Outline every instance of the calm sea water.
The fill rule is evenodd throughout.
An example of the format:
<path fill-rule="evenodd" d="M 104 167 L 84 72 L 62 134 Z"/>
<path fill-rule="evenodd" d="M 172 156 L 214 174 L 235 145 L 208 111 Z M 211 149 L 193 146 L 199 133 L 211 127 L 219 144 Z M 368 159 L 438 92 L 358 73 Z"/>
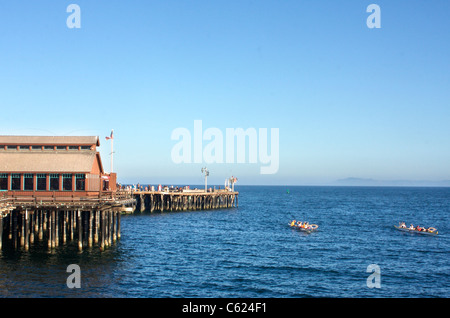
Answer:
<path fill-rule="evenodd" d="M 102 253 L 97 248 L 85 249 L 80 254 L 75 244 L 61 246 L 52 252 L 47 251 L 46 242 L 32 245 L 29 251 L 13 251 L 5 245 L 0 258 L 0 297 L 7 297 L 228 297 L 235 298 L 350 297 L 450 297 L 450 225 L 448 219 L 450 212 L 450 188 L 330 187 L 287 187 L 239 186 L 239 208 L 210 211 L 147 213 L 122 216 L 122 237 L 119 242 Z M 392 228 L 400 221 L 439 228 L 439 237 L 404 233 Z M 81 289 L 68 289 L 66 280 L 69 275 L 66 271 L 68 264 L 78 264 L 81 269 Z M 319 224 L 319 230 L 309 235 L 291 228 L 287 225 L 293 218 Z M 371 263 L 380 267 L 380 288 L 368 288 L 366 283 L 370 273 L 365 271 Z"/>

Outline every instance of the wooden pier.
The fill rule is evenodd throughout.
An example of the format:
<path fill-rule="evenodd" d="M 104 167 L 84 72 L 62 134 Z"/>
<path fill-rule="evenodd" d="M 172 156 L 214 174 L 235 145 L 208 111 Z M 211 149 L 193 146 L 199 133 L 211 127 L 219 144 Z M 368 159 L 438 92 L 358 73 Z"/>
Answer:
<path fill-rule="evenodd" d="M 14 248 L 23 248 L 27 250 L 36 241 L 47 241 L 48 248 L 52 249 L 58 246 L 72 241 L 76 242 L 80 251 L 87 247 L 97 246 L 102 250 L 111 245 L 120 238 L 120 218 L 124 205 L 135 204 L 135 200 L 129 193 L 123 192 L 105 193 L 94 198 L 55 196 L 50 197 L 22 196 L 8 196 L 4 194 L 0 195 L 0 249 L 3 244 L 4 237 L 10 239 Z"/>
<path fill-rule="evenodd" d="M 217 190 L 210 192 L 206 192 L 203 190 L 184 190 L 182 191 L 135 191 L 133 194 L 136 200 L 136 210 L 141 212 L 146 211 L 152 212 L 157 211 L 161 212 L 166 211 L 176 211 L 199 210 L 220 209 L 236 207 L 238 206 L 238 192 L 234 192 L 227 190 Z"/>
<path fill-rule="evenodd" d="M 126 191 L 104 192 L 96 196 L 84 197 L 68 196 L 56 191 L 53 195 L 43 196 L 35 192 L 25 197 L 23 192 L 16 196 L 11 192 L 0 193 L 0 251 L 6 238 L 13 247 L 29 250 L 30 245 L 38 241 L 46 242 L 50 250 L 62 245 L 75 242 L 81 252 L 85 248 L 98 247 L 102 250 L 115 243 L 121 236 L 120 224 L 121 216 L 127 208 L 139 212 L 147 211 L 151 212 L 203 210 L 233 208 L 238 206 L 238 192 L 226 190 L 216 190 L 208 193 L 203 190 L 182 190 L 178 191 Z"/>
<path fill-rule="evenodd" d="M 117 189 L 117 173 L 104 171 L 100 153 L 96 150 L 100 145 L 99 136 L 0 136 L 0 251 L 6 237 L 15 248 L 23 247 L 26 251 L 35 241 L 47 241 L 48 248 L 52 249 L 62 244 L 75 240 L 79 250 L 98 245 L 102 250 L 114 243 L 120 236 L 120 216 L 122 212 L 145 211 L 179 211 L 216 209 L 238 206 L 238 192 L 231 191 L 236 178 L 229 179 L 231 187 L 224 190 L 191 190 L 187 187 L 173 189 L 157 187 L 159 191 L 136 191 Z M 208 171 L 205 167 L 201 169 L 205 175 L 205 189 Z M 113 139 L 113 134 L 106 139 Z"/>

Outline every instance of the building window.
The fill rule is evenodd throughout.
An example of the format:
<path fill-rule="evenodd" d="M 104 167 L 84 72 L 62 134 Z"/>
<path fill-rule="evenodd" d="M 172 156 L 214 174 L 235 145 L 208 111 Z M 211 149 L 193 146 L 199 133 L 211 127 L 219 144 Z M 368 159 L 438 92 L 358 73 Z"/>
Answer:
<path fill-rule="evenodd" d="M 44 191 L 47 190 L 46 174 L 37 174 L 37 183 L 36 190 L 40 191 Z"/>
<path fill-rule="evenodd" d="M 11 174 L 11 190 L 19 190 L 21 189 L 20 184 L 21 175 L 19 174 Z"/>
<path fill-rule="evenodd" d="M 44 150 L 54 150 L 54 146 L 44 146 Z"/>
<path fill-rule="evenodd" d="M 24 174 L 24 183 L 23 190 L 28 191 L 33 191 L 33 174 Z"/>
<path fill-rule="evenodd" d="M 7 148 L 9 150 L 17 150 L 17 146 L 15 145 L 8 145 Z"/>
<path fill-rule="evenodd" d="M 0 174 L 0 190 L 8 190 L 8 174 L 4 173 Z"/>
<path fill-rule="evenodd" d="M 86 177 L 85 174 L 76 174 L 76 190 L 79 191 L 84 191 L 85 189 L 85 181 Z"/>
<path fill-rule="evenodd" d="M 32 146 L 32 150 L 42 150 L 42 146 Z"/>
<path fill-rule="evenodd" d="M 78 150 L 78 146 L 69 146 L 69 148 L 68 146 L 69 150 Z"/>
<path fill-rule="evenodd" d="M 63 174 L 63 190 L 66 191 L 72 191 L 72 174 Z"/>
<path fill-rule="evenodd" d="M 80 146 L 81 150 L 91 150 L 91 146 L 81 146 L 81 148 Z"/>
<path fill-rule="evenodd" d="M 50 191 L 59 191 L 59 174 L 50 174 Z"/>

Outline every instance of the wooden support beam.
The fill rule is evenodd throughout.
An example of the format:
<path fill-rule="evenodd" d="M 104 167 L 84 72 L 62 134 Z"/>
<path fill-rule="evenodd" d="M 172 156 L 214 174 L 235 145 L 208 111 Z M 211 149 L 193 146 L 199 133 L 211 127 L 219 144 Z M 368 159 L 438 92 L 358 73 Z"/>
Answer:
<path fill-rule="evenodd" d="M 60 227 L 59 222 L 60 224 L 59 210 L 56 210 L 55 213 L 55 247 L 59 246 L 59 231 Z"/>
<path fill-rule="evenodd" d="M 103 212 L 101 211 L 99 211 L 100 215 L 100 228 L 101 226 L 100 233 L 100 249 L 103 251 L 105 248 L 105 217 Z"/>
<path fill-rule="evenodd" d="M 89 221 L 88 226 L 89 230 L 88 239 L 88 246 L 91 247 L 92 247 L 93 241 L 93 211 L 88 211 L 89 215 Z"/>
<path fill-rule="evenodd" d="M 111 246 L 112 244 L 112 222 L 110 210 L 107 210 L 105 211 L 107 219 L 107 223 L 106 223 L 108 227 L 106 232 L 107 234 L 107 238 L 108 246 Z"/>
<path fill-rule="evenodd" d="M 83 246 L 82 239 L 82 226 L 81 222 L 82 220 L 81 216 L 81 212 L 79 209 L 77 212 L 78 223 L 77 227 L 78 225 L 78 247 L 79 251 L 82 251 Z"/>
<path fill-rule="evenodd" d="M 98 238 L 99 222 L 99 212 L 98 210 L 94 210 L 95 223 L 94 230 L 94 243 L 98 243 Z"/>
<path fill-rule="evenodd" d="M 52 224 L 51 219 L 52 221 L 52 215 L 51 211 L 47 211 L 46 214 L 47 218 L 46 216 L 47 222 L 45 222 L 49 224 L 47 224 L 48 232 L 48 246 L 51 250 L 52 246 Z"/>
<path fill-rule="evenodd" d="M 28 210 L 25 210 L 24 217 L 24 227 L 25 231 L 24 245 L 25 250 L 28 250 L 29 248 L 29 229 L 28 231 L 29 225 L 28 227 L 29 219 Z"/>
<path fill-rule="evenodd" d="M 3 234 L 3 213 L 0 212 L 0 249 L 2 248 Z"/>
<path fill-rule="evenodd" d="M 10 239 L 12 239 L 13 229 L 13 212 L 12 210 L 9 214 L 9 221 L 10 225 L 8 237 Z"/>
<path fill-rule="evenodd" d="M 43 230 L 44 212 L 43 210 L 39 210 L 38 214 L 39 226 L 38 235 L 38 239 L 41 240 L 43 239 Z"/>
<path fill-rule="evenodd" d="M 20 242 L 20 246 L 24 246 L 25 230 L 25 217 L 24 213 L 21 213 L 21 233 Z"/>
<path fill-rule="evenodd" d="M 118 213 L 117 218 L 118 216 L 117 225 L 117 238 L 120 239 L 121 235 L 121 213 Z"/>
<path fill-rule="evenodd" d="M 67 211 L 64 210 L 63 212 L 62 223 L 62 240 L 64 245 L 66 242 L 66 233 L 67 235 L 66 231 L 67 219 Z"/>

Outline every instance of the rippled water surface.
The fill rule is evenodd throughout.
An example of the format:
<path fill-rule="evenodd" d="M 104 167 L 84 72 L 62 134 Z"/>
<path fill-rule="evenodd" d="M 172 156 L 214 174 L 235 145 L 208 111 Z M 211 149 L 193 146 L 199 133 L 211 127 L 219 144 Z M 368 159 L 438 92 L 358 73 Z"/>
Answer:
<path fill-rule="evenodd" d="M 146 213 L 122 216 L 120 241 L 102 253 L 96 247 L 78 252 L 75 244 L 67 244 L 49 252 L 45 242 L 32 245 L 29 251 L 9 249 L 5 241 L 0 260 L 0 296 L 7 297 L 263 297 L 450 297 L 449 263 L 450 229 L 448 218 L 450 211 L 450 188 L 316 187 L 273 187 L 239 186 L 239 208 L 221 210 L 165 213 Z M 438 237 L 399 232 L 392 227 L 402 220 L 411 223 L 439 228 Z M 66 271 L 68 264 L 78 264 L 81 269 L 81 289 L 69 289 L 65 282 L 69 275 Z M 287 225 L 293 218 L 319 224 L 319 230 L 309 235 L 291 228 Z M 381 288 L 368 288 L 366 281 L 370 274 L 365 271 L 370 263 L 380 266 Z"/>

